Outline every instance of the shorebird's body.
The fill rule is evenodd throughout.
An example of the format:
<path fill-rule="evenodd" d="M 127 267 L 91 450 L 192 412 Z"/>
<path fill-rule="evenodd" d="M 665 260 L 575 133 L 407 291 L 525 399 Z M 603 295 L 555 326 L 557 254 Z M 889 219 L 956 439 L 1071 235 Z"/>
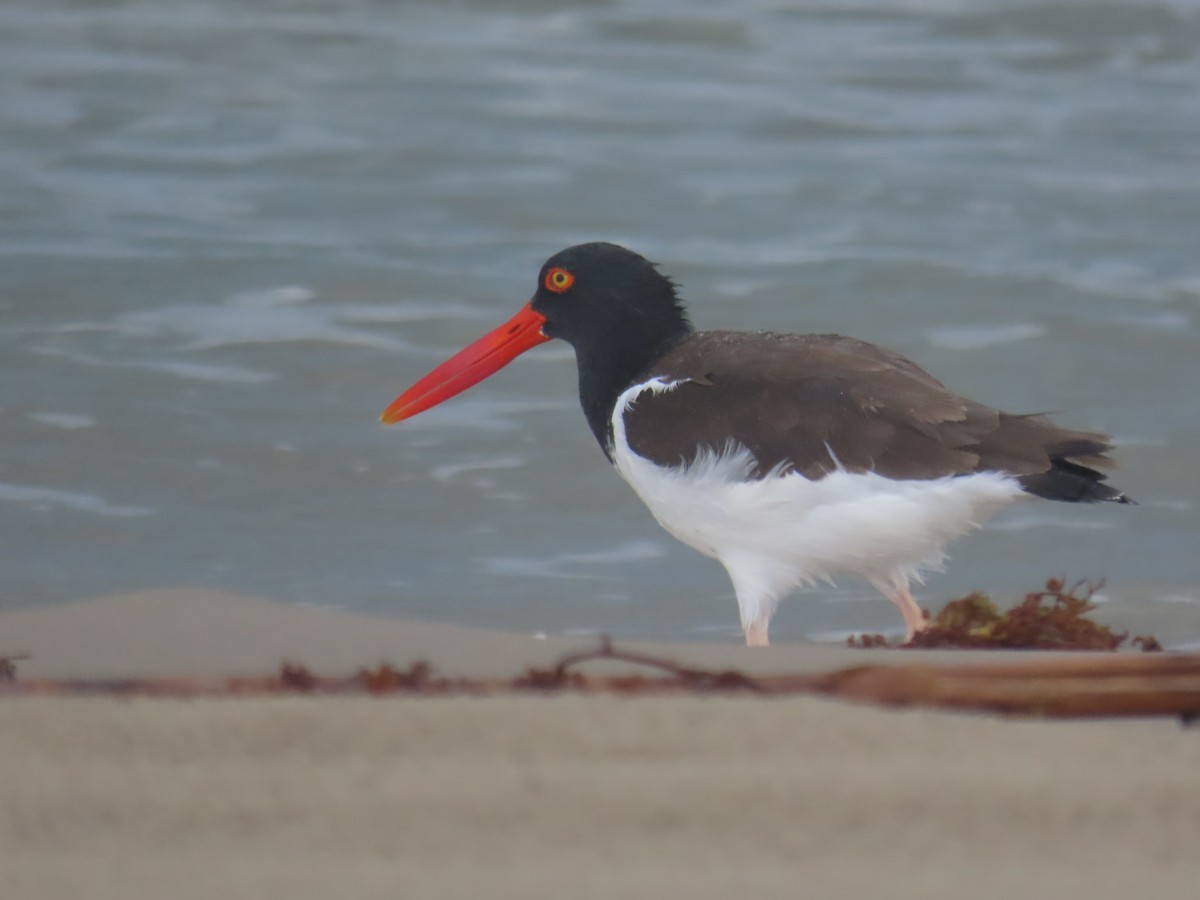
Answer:
<path fill-rule="evenodd" d="M 407 418 L 465 389 L 536 344 L 560 336 L 576 348 L 582 409 L 604 453 L 668 532 L 724 565 L 734 585 L 747 644 L 767 644 L 768 623 L 780 599 L 799 586 L 848 574 L 866 579 L 900 608 L 909 638 L 925 624 L 908 582 L 943 561 L 945 544 L 1007 504 L 1030 494 L 1056 500 L 1129 502 L 1096 470 L 1110 465 L 1106 435 L 1062 429 L 1040 416 L 1006 414 L 957 396 L 912 362 L 885 349 L 843 336 L 693 331 L 671 282 L 640 256 L 615 245 L 598 243 L 570 247 L 546 261 L 534 299 L 512 320 L 464 350 L 397 399 L 382 416 L 385 423 Z"/>

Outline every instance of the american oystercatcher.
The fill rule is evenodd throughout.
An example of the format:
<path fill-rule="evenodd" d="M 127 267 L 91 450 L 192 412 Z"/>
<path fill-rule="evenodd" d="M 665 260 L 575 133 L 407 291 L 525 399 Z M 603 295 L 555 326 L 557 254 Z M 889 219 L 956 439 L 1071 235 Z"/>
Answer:
<path fill-rule="evenodd" d="M 1071 502 L 1131 502 L 1096 470 L 1111 467 L 1109 436 L 1060 428 L 1042 416 L 1006 414 L 955 394 L 910 360 L 879 346 L 839 335 L 693 330 L 673 282 L 642 256 L 614 244 L 596 242 L 569 247 L 542 265 L 534 297 L 511 320 L 459 352 L 399 396 L 380 416 L 386 425 L 409 418 L 478 383 L 533 346 L 559 337 L 575 347 L 580 399 L 587 422 L 607 457 L 670 534 L 725 566 L 734 586 L 747 646 L 767 645 L 769 621 L 781 598 L 803 585 L 845 574 L 862 577 L 899 607 L 909 640 L 926 622 L 910 592 L 909 581 L 943 562 L 946 542 L 975 528 L 983 518 L 1025 495 Z"/>

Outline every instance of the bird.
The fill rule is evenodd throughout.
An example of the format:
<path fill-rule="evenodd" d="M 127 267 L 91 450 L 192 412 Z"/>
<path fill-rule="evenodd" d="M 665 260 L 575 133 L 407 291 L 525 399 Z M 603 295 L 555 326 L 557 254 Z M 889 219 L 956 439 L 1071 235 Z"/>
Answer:
<path fill-rule="evenodd" d="M 986 517 L 1024 497 L 1079 503 L 1133 501 L 1106 481 L 1113 441 L 1105 434 L 1061 428 L 1042 414 L 1010 414 L 960 396 L 909 359 L 881 346 L 837 334 L 695 330 L 675 283 L 642 255 L 610 242 L 589 242 L 565 248 L 541 265 L 534 295 L 510 320 L 469 345 L 399 395 L 379 416 L 386 425 L 408 419 L 470 388 L 536 345 L 559 338 L 575 348 L 580 403 L 588 425 L 606 457 L 669 534 L 722 564 L 732 582 L 746 646 L 767 646 L 770 620 L 781 600 L 798 589 L 844 576 L 864 579 L 900 609 L 907 643 L 928 625 L 910 585 L 943 566 L 949 541 L 975 529 Z"/>

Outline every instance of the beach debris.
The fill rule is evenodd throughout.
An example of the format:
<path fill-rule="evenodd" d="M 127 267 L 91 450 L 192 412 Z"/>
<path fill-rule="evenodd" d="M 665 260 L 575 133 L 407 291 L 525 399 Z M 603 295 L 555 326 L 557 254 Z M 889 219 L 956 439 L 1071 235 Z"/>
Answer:
<path fill-rule="evenodd" d="M 300 692 L 311 692 L 318 686 L 318 678 L 305 666 L 286 660 L 280 665 L 279 676 L 280 683 L 285 689 Z"/>
<path fill-rule="evenodd" d="M 386 663 L 342 677 L 322 676 L 293 661 L 284 662 L 273 676 L 208 678 L 43 679 L 0 682 L 0 697 L 45 695 L 181 698 L 305 695 L 398 697 L 402 696 L 491 695 L 534 692 L 624 695 L 634 696 L 733 693 L 765 697 L 820 695 L 833 699 L 886 706 L 907 706 L 1046 718 L 1177 717 L 1187 725 L 1200 717 L 1200 653 L 1084 654 L 1027 660 L 945 664 L 936 662 L 867 664 L 818 673 L 751 675 L 735 670 L 713 670 L 680 664 L 664 656 L 619 649 L 606 637 L 595 646 L 568 653 L 548 668 L 530 668 L 513 678 L 444 677 L 426 660 L 401 668 Z M 602 672 L 583 672 L 584 666 L 601 668 Z"/>
<path fill-rule="evenodd" d="M 0 682 L 12 682 L 16 680 L 17 676 L 16 662 L 30 658 L 30 654 L 26 653 L 17 653 L 0 656 Z"/>
<path fill-rule="evenodd" d="M 586 689 L 589 680 L 576 669 L 584 663 L 606 661 L 636 665 L 658 670 L 667 676 L 656 680 L 663 683 L 675 683 L 681 688 L 697 692 L 742 690 L 754 692 L 766 692 L 765 688 L 755 679 L 735 670 L 713 671 L 683 666 L 665 658 L 615 649 L 609 636 L 602 636 L 598 647 L 563 656 L 552 669 L 529 668 L 512 683 L 514 688 L 532 690 L 561 690 L 567 688 Z M 608 686 L 611 691 L 633 693 L 653 689 L 655 680 L 639 675 L 609 677 Z"/>
<path fill-rule="evenodd" d="M 1139 648 L 1144 652 L 1165 652 L 1165 649 L 1155 636 L 1147 635 L 1134 636 L 1131 640 L 1131 645 Z"/>
<path fill-rule="evenodd" d="M 1115 633 L 1108 627 L 1089 618 L 1088 614 L 1096 608 L 1093 599 L 1104 583 L 1080 580 L 1068 585 L 1064 578 L 1050 578 L 1043 589 L 1027 593 L 1021 603 L 1004 612 L 999 611 L 987 595 L 976 592 L 950 602 L 928 621 L 926 630 L 919 632 L 907 643 L 889 639 L 881 634 L 853 636 L 847 642 L 849 647 L 866 648 L 900 647 L 915 649 L 1004 649 L 1114 651 L 1130 640 L 1127 632 Z M 1162 651 L 1162 645 L 1152 636 L 1137 636 L 1131 643 L 1144 651 Z"/>
<path fill-rule="evenodd" d="M 433 666 L 425 660 L 417 660 L 407 669 L 401 670 L 385 662 L 372 669 L 363 667 L 356 676 L 368 693 L 375 694 L 384 694 L 406 690 L 411 691 L 419 691 L 429 688 L 433 683 Z"/>
<path fill-rule="evenodd" d="M 1176 717 L 1185 724 L 1200 714 L 1200 654 L 1159 653 L 1097 657 L 1080 655 L 1079 659 L 1056 658 L 1042 661 L 996 664 L 865 666 L 827 674 L 817 690 L 842 699 L 892 706 L 917 706 L 1043 718 Z"/>

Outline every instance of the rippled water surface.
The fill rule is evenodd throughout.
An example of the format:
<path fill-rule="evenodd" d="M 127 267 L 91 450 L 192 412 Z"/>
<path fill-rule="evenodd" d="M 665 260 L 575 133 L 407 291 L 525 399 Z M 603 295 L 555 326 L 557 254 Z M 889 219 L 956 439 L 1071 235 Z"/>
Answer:
<path fill-rule="evenodd" d="M 399 616 L 520 629 L 687 637 L 736 634 L 736 610 L 722 570 L 664 535 L 606 464 L 577 410 L 570 348 L 548 345 L 446 406 L 390 430 L 375 421 L 384 404 L 437 361 L 509 316 L 531 293 L 540 262 L 577 240 L 614 239 L 657 259 L 681 284 L 699 326 L 846 332 L 900 349 L 963 393 L 1012 410 L 1059 410 L 1061 421 L 1115 433 L 1123 466 L 1116 481 L 1141 502 L 1133 508 L 1024 504 L 954 548 L 951 569 L 926 585 L 928 604 L 976 586 L 1010 596 L 1055 573 L 1102 578 L 1123 620 L 1181 645 L 1200 640 L 1200 323 L 1200 2 L 917 2 L 829 4 L 652 2 L 271 3 L 251 1 L 98 4 L 8 0 L 0 19 L 0 607 L 49 604 L 118 589 L 190 583 Z M 784 605 L 772 632 L 783 639 L 899 624 L 888 605 L 852 583 Z"/>

